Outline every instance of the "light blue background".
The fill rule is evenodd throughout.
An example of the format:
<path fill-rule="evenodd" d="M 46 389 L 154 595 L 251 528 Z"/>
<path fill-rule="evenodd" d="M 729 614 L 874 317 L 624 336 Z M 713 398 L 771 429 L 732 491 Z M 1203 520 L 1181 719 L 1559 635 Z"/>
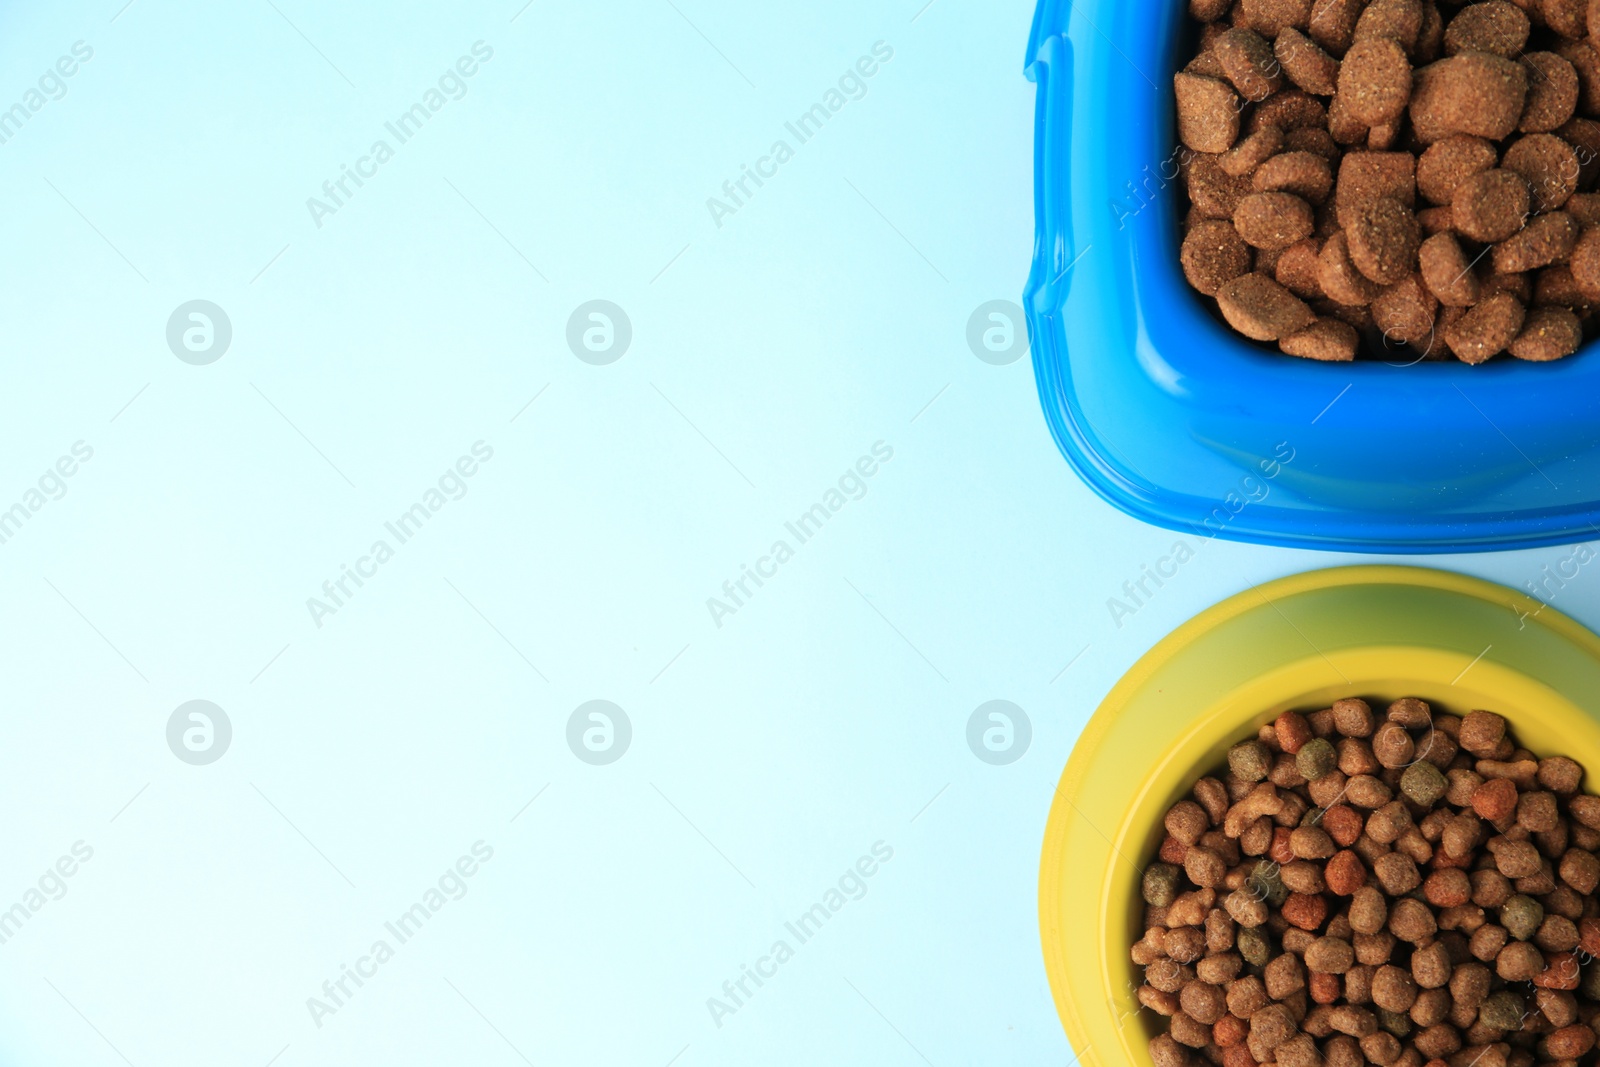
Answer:
<path fill-rule="evenodd" d="M 1096 702 L 1137 657 L 1175 625 L 1226 594 L 1342 558 L 1213 543 L 1120 627 L 1105 602 L 1178 539 L 1115 514 L 1077 482 L 1045 433 L 1027 360 L 995 368 L 967 348 L 967 317 L 987 300 L 1019 298 L 1031 251 L 1031 88 L 1021 74 L 1028 4 L 830 2 L 783 9 L 683 0 L 343 4 L 115 0 L 7 5 L 0 35 L 0 101 L 12 102 L 79 39 L 95 56 L 1 151 L 1 508 L 81 439 L 95 456 L 0 552 L 7 690 L 0 760 L 0 909 L 81 838 L 95 855 L 0 951 L 0 1063 L 24 1064 L 675 1063 L 1041 1064 L 1070 1062 L 1039 960 L 1035 916 L 1037 851 L 1056 776 Z M 495 57 L 345 208 L 316 228 L 304 203 L 481 38 Z M 342 611 L 316 628 L 305 602 L 480 439 L 495 457 Z M 305 1003 L 480 838 L 495 858 L 337 1014 L 314 1026 Z M 895 58 L 737 214 L 716 227 L 704 204 L 880 40 Z M 705 604 L 881 439 L 895 458 L 720 630 Z M 715 1026 L 706 1005 L 879 840 L 895 858 L 741 1010 Z M 167 716 L 194 698 L 217 701 L 233 720 L 233 747 L 210 767 L 184 765 L 165 746 Z M 564 739 L 572 709 L 596 697 L 618 702 L 633 721 L 633 747 L 608 768 L 580 763 Z M 965 745 L 967 716 L 990 699 L 1015 700 L 1033 720 L 1032 748 L 1015 765 L 986 766 Z M 167 316 L 195 297 L 227 309 L 235 340 L 215 365 L 190 367 L 166 348 Z M 636 333 L 624 359 L 595 368 L 566 348 L 568 315 L 596 297 L 625 307 Z M 1520 586 L 1567 550 L 1432 561 Z M 1582 573 L 1554 606 L 1600 622 L 1596 576 Z"/>

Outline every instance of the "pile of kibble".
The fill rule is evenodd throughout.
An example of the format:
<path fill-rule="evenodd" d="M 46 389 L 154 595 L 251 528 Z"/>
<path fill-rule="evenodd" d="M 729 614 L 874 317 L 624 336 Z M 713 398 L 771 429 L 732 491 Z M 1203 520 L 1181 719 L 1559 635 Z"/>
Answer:
<path fill-rule="evenodd" d="M 1145 935 L 1132 946 L 1132 960 L 1144 973 L 1137 1000 L 1166 1020 L 1149 1048 L 1156 1067 L 1277 1065 L 1281 1067 L 1525 1067 L 1537 1063 L 1593 1063 L 1600 1008 L 1600 907 L 1594 894 L 1600 879 L 1600 798 L 1580 793 L 1585 770 L 1569 757 L 1538 758 L 1515 744 L 1501 715 L 1476 710 L 1463 717 L 1435 712 L 1421 699 L 1401 699 L 1379 716 L 1365 700 L 1350 698 L 1309 714 L 1287 713 L 1229 751 L 1227 771 L 1200 780 L 1165 816 L 1166 837 L 1142 880 Z"/>
<path fill-rule="evenodd" d="M 1187 0 L 1200 24 L 1198 54 L 1175 77 L 1180 169 L 1189 203 L 1180 258 L 1186 277 L 1238 332 L 1298 357 L 1349 361 L 1361 353 L 1481 363 L 1504 351 L 1524 360 L 1552 361 L 1577 351 L 1600 294 L 1600 194 L 1589 192 L 1600 176 L 1600 47 L 1600 0 L 1483 0 L 1463 3 L 1403 0 Z"/>

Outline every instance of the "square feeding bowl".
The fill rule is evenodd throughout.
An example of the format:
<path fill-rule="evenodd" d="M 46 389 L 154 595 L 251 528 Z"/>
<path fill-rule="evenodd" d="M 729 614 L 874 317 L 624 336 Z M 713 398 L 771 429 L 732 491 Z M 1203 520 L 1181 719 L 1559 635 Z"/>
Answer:
<path fill-rule="evenodd" d="M 1051 434 L 1075 470 L 1105 500 L 1141 520 L 1206 537 L 1345 551 L 1429 553 L 1523 548 L 1580 541 L 1600 532 L 1600 353 L 1592 342 L 1567 359 L 1535 365 L 1503 355 L 1485 364 L 1384 362 L 1320 363 L 1283 355 L 1234 334 L 1187 284 L 1178 261 L 1180 210 L 1172 76 L 1187 58 L 1197 32 L 1180 0 L 1040 0 L 1029 46 L 1027 74 L 1037 85 L 1035 136 L 1036 253 L 1024 298 L 1038 387 Z"/>

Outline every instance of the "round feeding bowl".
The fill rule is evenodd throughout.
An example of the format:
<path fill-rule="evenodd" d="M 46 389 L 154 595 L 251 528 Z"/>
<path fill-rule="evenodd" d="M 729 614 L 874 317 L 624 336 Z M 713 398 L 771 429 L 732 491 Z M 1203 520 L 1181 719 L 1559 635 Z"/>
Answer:
<path fill-rule="evenodd" d="M 1098 495 L 1137 518 L 1173 529 L 1259 543 L 1373 552 L 1469 551 L 1570 543 L 1600 528 L 1600 355 L 1592 344 L 1566 360 L 1534 365 L 1504 355 L 1477 367 L 1452 361 L 1390 366 L 1381 360 L 1324 364 L 1289 357 L 1235 335 L 1185 282 L 1178 260 L 1180 204 L 1172 79 L 1196 37 L 1184 3 L 1143 0 L 1042 0 L 1036 13 L 1026 72 L 1038 85 L 1035 136 L 1036 255 L 1024 298 L 1038 386 L 1048 425 L 1069 462 Z"/>
<path fill-rule="evenodd" d="M 1359 695 L 1378 707 L 1402 696 L 1418 696 L 1442 711 L 1494 710 L 1506 716 L 1519 742 L 1539 755 L 1568 755 L 1591 770 L 1583 788 L 1594 791 L 1600 771 L 1600 638 L 1567 617 L 1509 588 L 1449 573 L 1402 567 L 1361 566 L 1320 571 L 1275 581 L 1215 605 L 1166 636 L 1121 679 L 1091 718 L 1069 759 L 1053 800 L 1042 849 L 1039 891 L 1041 937 L 1046 970 L 1066 1035 L 1083 1063 L 1108 1067 L 1152 1067 L 1146 1044 L 1165 1021 L 1141 1008 L 1134 993 L 1142 978 L 1130 958 L 1130 946 L 1142 934 L 1140 878 L 1162 841 L 1164 813 L 1200 778 L 1224 765 L 1226 750 L 1286 710 L 1315 711 L 1344 696 Z"/>

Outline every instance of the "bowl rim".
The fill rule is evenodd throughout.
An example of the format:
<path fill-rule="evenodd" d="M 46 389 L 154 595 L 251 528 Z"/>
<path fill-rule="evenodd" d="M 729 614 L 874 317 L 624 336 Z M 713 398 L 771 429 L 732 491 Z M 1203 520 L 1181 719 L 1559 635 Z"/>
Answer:
<path fill-rule="evenodd" d="M 1309 706 L 1296 693 L 1348 691 L 1323 668 L 1337 662 L 1350 672 L 1374 663 L 1386 679 L 1393 664 L 1432 659 L 1416 669 L 1435 693 L 1442 687 L 1459 696 L 1444 702 L 1451 708 L 1491 706 L 1510 712 L 1540 706 L 1541 730 L 1572 740 L 1572 752 L 1600 771 L 1600 636 L 1543 602 L 1496 583 L 1451 572 L 1405 566 L 1357 565 L 1295 574 L 1236 594 L 1194 616 L 1159 641 L 1115 684 L 1085 726 L 1061 774 L 1052 801 L 1041 850 L 1038 898 L 1041 944 L 1047 976 L 1067 1038 L 1083 1063 L 1151 1063 L 1142 1046 L 1131 1048 L 1123 1022 L 1140 1010 L 1130 987 L 1122 994 L 1114 975 L 1129 968 L 1105 950 L 1123 943 L 1112 936 L 1118 907 L 1129 913 L 1137 879 L 1119 868 L 1119 860 L 1141 870 L 1118 844 L 1145 857 L 1157 836 L 1154 821 L 1142 831 L 1149 841 L 1131 841 L 1135 807 L 1161 811 L 1177 797 L 1161 793 L 1156 778 L 1173 778 L 1172 747 L 1218 722 L 1214 713 L 1237 694 L 1244 694 L 1244 709 L 1227 721 L 1233 741 L 1251 718 L 1270 720 L 1273 705 L 1263 699 L 1266 689 L 1286 696 L 1279 707 Z M 1184 679 L 1171 665 L 1186 654 L 1214 656 L 1220 644 L 1246 637 L 1273 612 L 1285 620 L 1298 612 L 1301 623 L 1332 606 L 1359 601 L 1365 587 L 1381 598 L 1412 597 L 1424 614 L 1469 602 L 1490 622 L 1503 613 L 1503 623 L 1471 622 L 1472 639 L 1495 638 L 1476 654 L 1460 634 L 1453 645 L 1431 645 L 1427 639 L 1330 646 L 1331 661 L 1306 637 L 1298 660 L 1217 668 L 1223 675 L 1238 675 L 1233 689 L 1218 692 L 1211 705 L 1184 703 L 1179 741 L 1150 743 L 1152 723 L 1122 723 L 1129 706 L 1143 700 L 1147 712 L 1154 694 Z M 1500 631 L 1515 624 L 1517 634 L 1531 627 L 1537 640 L 1520 645 Z M 1115 749 L 1135 747 L 1142 765 L 1130 768 Z M 1192 783 L 1194 758 L 1177 765 L 1178 780 Z M 1124 734 L 1137 728 L 1137 737 L 1106 743 L 1118 725 Z M 1532 672 L 1528 664 L 1544 664 L 1555 678 Z M 1385 688 L 1410 689 L 1409 675 Z M 1172 689 L 1168 701 L 1186 700 L 1186 694 Z M 1533 733 L 1529 718 L 1519 718 L 1524 733 Z M 1108 1038 L 1119 1048 L 1097 1050 Z M 1111 893 L 1115 881 L 1127 892 Z"/>

